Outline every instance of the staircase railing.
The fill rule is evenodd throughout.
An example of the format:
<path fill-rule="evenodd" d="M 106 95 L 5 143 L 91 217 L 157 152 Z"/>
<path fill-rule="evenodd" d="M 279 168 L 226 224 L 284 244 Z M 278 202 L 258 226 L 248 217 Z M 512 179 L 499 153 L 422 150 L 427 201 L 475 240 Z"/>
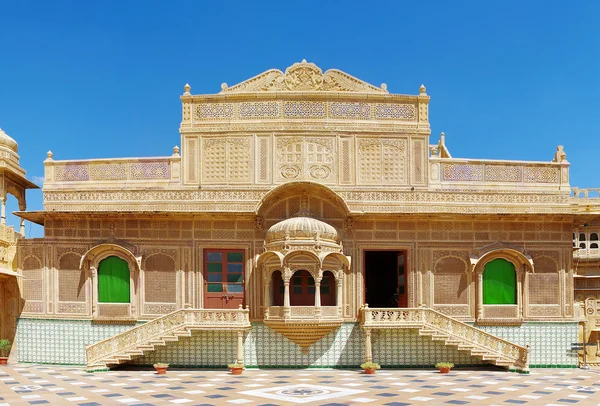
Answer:
<path fill-rule="evenodd" d="M 147 345 L 153 341 L 169 335 L 178 330 L 191 329 L 221 329 L 232 330 L 250 328 L 249 309 L 238 308 L 240 309 L 180 309 L 116 335 L 86 347 L 86 353 L 87 365 L 104 364 L 103 360 L 109 359 L 113 356 L 123 354 L 127 351 L 134 350 L 139 346 Z"/>
<path fill-rule="evenodd" d="M 398 327 L 429 328 L 447 334 L 451 337 L 484 349 L 492 353 L 513 360 L 515 367 L 523 369 L 528 368 L 529 358 L 529 348 L 518 345 L 455 319 L 429 308 L 405 308 L 393 309 L 369 308 L 365 306 L 362 310 L 362 322 L 363 328 L 391 328 Z"/>

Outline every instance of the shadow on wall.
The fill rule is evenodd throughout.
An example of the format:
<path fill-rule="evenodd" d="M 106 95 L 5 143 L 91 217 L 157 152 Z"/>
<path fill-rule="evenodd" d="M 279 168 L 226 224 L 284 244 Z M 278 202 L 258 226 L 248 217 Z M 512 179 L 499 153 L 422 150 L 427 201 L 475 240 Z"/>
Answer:
<path fill-rule="evenodd" d="M 21 297 L 16 276 L 0 275 L 0 339 L 8 339 L 12 344 L 15 340 L 17 321 L 24 307 L 24 301 Z M 16 357 L 16 346 L 13 344 L 11 352 L 12 358 Z"/>

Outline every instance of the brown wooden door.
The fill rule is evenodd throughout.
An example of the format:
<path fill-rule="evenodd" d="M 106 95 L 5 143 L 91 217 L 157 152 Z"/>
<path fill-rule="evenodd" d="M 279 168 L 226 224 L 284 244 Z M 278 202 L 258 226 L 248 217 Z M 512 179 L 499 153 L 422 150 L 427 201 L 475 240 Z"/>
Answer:
<path fill-rule="evenodd" d="M 314 306 L 315 302 L 315 286 L 314 279 L 308 271 L 304 270 L 300 270 L 295 272 L 291 279 L 290 288 L 290 306 Z"/>
<path fill-rule="evenodd" d="M 233 309 L 238 308 L 240 304 L 244 305 L 244 252 L 241 250 L 225 250 L 212 249 L 204 251 L 204 308 L 212 308 Z"/>

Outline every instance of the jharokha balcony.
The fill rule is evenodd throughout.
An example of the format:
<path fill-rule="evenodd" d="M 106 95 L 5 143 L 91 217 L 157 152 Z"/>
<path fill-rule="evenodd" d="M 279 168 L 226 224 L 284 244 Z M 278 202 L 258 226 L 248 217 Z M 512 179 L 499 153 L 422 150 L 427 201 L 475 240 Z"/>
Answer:
<path fill-rule="evenodd" d="M 268 230 L 265 240 L 265 251 L 257 257 L 257 266 L 263 277 L 264 323 L 296 343 L 305 351 L 315 342 L 339 327 L 343 322 L 342 314 L 343 284 L 344 275 L 348 273 L 350 268 L 350 258 L 344 255 L 340 239 L 335 228 L 328 224 L 312 217 L 308 209 L 306 195 L 301 202 L 300 212 L 293 217 L 275 224 Z"/>

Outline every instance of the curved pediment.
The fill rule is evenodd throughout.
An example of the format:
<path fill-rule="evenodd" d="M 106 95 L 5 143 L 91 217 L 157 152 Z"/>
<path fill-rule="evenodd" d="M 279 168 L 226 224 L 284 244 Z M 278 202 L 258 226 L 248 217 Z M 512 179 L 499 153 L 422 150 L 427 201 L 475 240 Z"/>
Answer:
<path fill-rule="evenodd" d="M 271 91 L 289 91 L 293 92 L 312 91 L 321 91 L 367 93 L 388 94 L 385 83 L 378 87 L 372 85 L 337 69 L 331 69 L 323 73 L 321 69 L 316 65 L 302 60 L 302 62 L 296 63 L 286 69 L 285 73 L 276 69 L 272 69 L 231 87 L 223 83 L 221 93 L 241 93 Z"/>

